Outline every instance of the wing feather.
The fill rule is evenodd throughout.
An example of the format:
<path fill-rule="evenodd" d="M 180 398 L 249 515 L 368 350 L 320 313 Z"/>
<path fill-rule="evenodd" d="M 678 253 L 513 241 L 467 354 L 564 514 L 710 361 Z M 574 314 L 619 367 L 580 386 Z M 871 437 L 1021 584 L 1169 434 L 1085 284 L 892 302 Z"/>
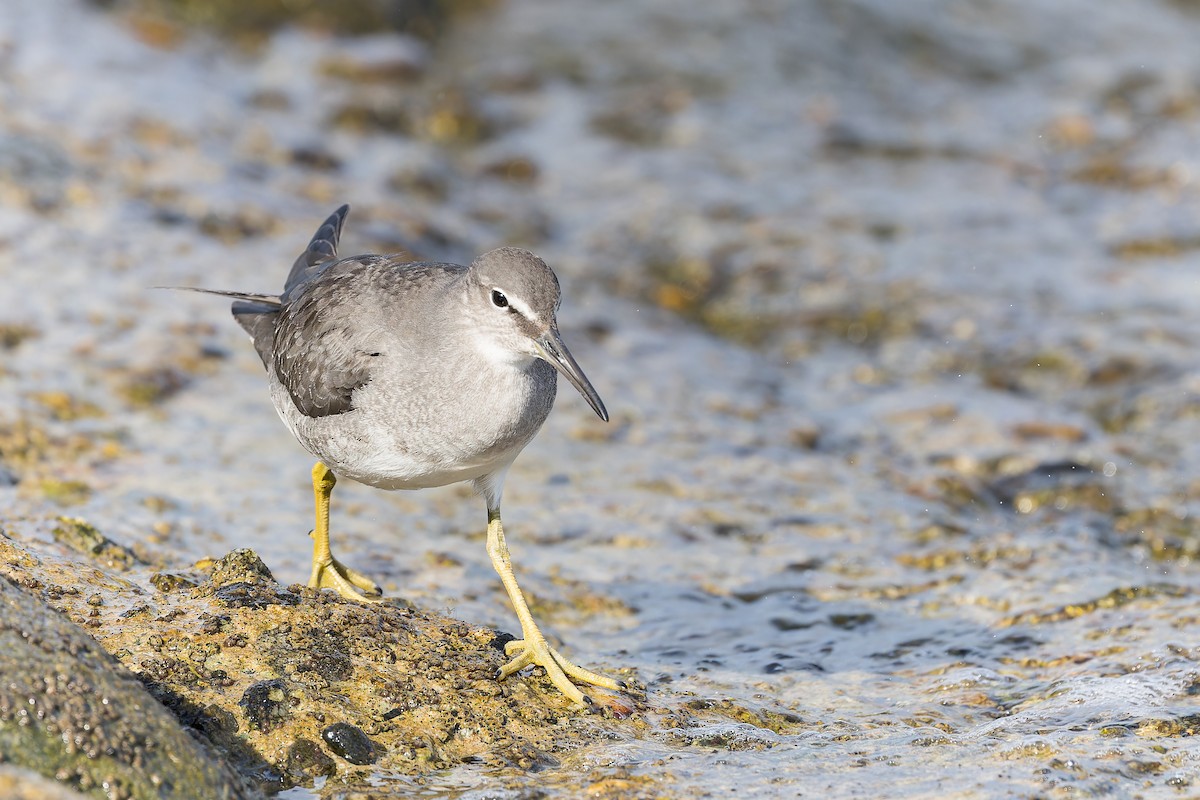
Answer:
<path fill-rule="evenodd" d="M 360 275 L 360 270 L 342 269 L 335 275 L 325 273 L 304 292 L 282 307 L 275 326 L 273 341 L 273 365 L 276 375 L 301 413 L 314 418 L 345 413 L 353 409 L 353 392 L 369 383 L 374 356 L 370 341 L 356 322 L 355 281 Z M 342 267 L 359 266 L 355 263 L 340 262 Z"/>

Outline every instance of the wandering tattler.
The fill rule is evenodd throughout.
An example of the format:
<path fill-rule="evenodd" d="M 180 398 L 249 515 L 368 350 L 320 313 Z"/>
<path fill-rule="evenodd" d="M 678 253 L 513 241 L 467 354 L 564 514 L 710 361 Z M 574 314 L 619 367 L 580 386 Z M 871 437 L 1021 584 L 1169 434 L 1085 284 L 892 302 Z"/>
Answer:
<path fill-rule="evenodd" d="M 469 267 L 446 263 L 406 262 L 395 257 L 368 255 L 337 259 L 336 248 L 349 207 L 343 205 L 324 222 L 292 267 L 281 295 L 212 291 L 233 298 L 232 315 L 250 335 L 267 372 L 271 396 L 280 417 L 303 446 L 318 459 L 312 470 L 316 515 L 310 587 L 331 588 L 353 601 L 376 602 L 381 590 L 370 578 L 342 564 L 331 554 L 328 529 L 330 497 L 338 475 L 381 489 L 421 489 L 470 480 L 487 501 L 487 550 L 519 618 L 523 637 L 505 645 L 511 660 L 498 672 L 503 678 L 533 664 L 542 666 L 556 687 L 577 704 L 593 702 L 571 680 L 618 691 L 623 684 L 577 666 L 550 647 L 534 621 L 513 572 L 500 517 L 500 502 L 506 473 L 518 454 L 534 437 L 552 409 L 558 371 L 580 392 L 602 421 L 609 418 L 602 401 L 562 341 L 555 321 L 561 295 L 556 275 L 540 258 L 522 249 L 503 247 L 479 256 Z"/>

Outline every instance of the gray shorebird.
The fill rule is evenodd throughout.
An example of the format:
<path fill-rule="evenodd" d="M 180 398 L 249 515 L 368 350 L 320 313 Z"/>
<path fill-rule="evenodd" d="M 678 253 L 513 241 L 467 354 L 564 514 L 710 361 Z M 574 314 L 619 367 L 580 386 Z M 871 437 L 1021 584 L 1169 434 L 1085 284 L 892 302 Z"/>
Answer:
<path fill-rule="evenodd" d="M 522 249 L 504 247 L 480 255 L 470 266 L 408 261 L 373 254 L 337 259 L 337 244 L 349 207 L 343 205 L 324 222 L 292 267 L 281 295 L 199 290 L 235 298 L 232 315 L 249 334 L 266 369 L 271 397 L 280 417 L 302 445 L 318 460 L 312 470 L 316 517 L 310 587 L 331 588 L 350 600 L 375 603 L 382 592 L 373 580 L 333 558 L 329 538 L 330 497 L 338 475 L 386 490 L 428 488 L 470 480 L 487 503 L 487 551 L 519 618 L 523 638 L 508 642 L 505 651 L 512 659 L 498 671 L 503 678 L 533 664 L 542 666 L 556 687 L 577 704 L 593 703 L 573 682 L 619 691 L 623 684 L 573 664 L 545 642 L 514 576 L 500 516 L 501 495 L 507 470 L 546 420 L 556 396 L 556 375 L 562 373 L 604 422 L 609 418 L 602 401 L 562 341 L 555 321 L 561 295 L 556 275 L 540 258 Z"/>

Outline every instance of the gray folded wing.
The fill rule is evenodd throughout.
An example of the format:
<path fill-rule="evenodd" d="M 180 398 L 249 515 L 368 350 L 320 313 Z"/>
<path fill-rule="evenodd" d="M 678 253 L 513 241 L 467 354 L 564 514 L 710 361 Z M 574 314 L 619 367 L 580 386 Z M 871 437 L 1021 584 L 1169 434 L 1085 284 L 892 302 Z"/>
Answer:
<path fill-rule="evenodd" d="M 374 351 L 369 331 L 355 324 L 359 302 L 353 286 L 361 276 L 357 270 L 343 269 L 336 274 L 325 273 L 303 293 L 282 307 L 275 316 L 272 367 L 300 413 L 313 418 L 344 413 L 351 410 L 353 393 L 369 381 L 373 361 L 381 355 Z M 361 263 L 343 261 L 339 267 L 360 267 Z"/>
<path fill-rule="evenodd" d="M 369 383 L 374 369 L 402 370 L 400 353 L 387 351 L 389 341 L 404 337 L 408 354 L 435 348 L 440 341 L 438 321 L 430 319 L 428 305 L 439 306 L 441 293 L 467 273 L 467 267 L 440 263 L 399 263 L 386 256 L 364 255 L 337 261 L 304 286 L 303 291 L 281 307 L 276 317 L 273 344 L 273 369 L 300 412 L 313 418 L 353 411 L 353 392 Z"/>

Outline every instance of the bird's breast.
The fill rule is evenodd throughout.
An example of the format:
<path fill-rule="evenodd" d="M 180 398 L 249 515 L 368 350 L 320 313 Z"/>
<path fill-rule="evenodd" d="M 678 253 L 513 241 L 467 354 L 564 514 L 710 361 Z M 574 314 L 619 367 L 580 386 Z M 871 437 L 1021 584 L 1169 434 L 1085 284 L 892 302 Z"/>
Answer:
<path fill-rule="evenodd" d="M 273 391 L 277 409 L 304 447 L 340 475 L 383 489 L 424 488 L 475 479 L 508 465 L 535 436 L 552 408 L 556 389 L 555 371 L 542 360 L 534 360 L 523 368 L 479 363 L 460 370 L 424 369 L 418 364 L 391 363 L 355 392 L 350 412 L 313 419 L 288 408 L 291 399 L 284 393 Z"/>

